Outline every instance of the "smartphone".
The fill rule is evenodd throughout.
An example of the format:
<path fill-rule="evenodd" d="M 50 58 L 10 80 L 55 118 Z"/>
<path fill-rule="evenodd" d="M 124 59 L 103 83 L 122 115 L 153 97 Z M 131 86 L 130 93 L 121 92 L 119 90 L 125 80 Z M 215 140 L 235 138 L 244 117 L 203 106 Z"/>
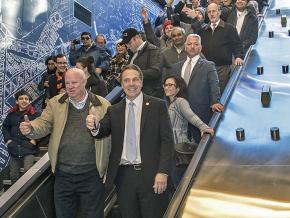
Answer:
<path fill-rule="evenodd" d="M 192 3 L 188 3 L 187 2 L 186 7 L 192 9 L 193 8 Z"/>
<path fill-rule="evenodd" d="M 178 14 L 172 14 L 171 17 L 173 27 L 174 26 L 180 26 L 180 15 Z"/>

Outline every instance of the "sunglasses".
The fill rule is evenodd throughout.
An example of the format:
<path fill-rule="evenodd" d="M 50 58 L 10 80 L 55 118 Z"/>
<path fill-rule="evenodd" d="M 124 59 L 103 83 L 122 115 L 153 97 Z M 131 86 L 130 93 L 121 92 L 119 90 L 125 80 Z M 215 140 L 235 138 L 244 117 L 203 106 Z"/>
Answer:
<path fill-rule="evenodd" d="M 90 37 L 81 37 L 81 40 L 90 40 Z"/>

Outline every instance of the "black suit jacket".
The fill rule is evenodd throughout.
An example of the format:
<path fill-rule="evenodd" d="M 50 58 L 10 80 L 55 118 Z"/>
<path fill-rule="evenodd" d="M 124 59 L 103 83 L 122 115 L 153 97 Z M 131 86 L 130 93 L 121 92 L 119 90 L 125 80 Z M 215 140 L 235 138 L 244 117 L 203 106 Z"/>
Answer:
<path fill-rule="evenodd" d="M 197 62 L 192 71 L 187 90 L 188 90 L 188 100 L 192 109 L 199 117 L 203 122 L 208 123 L 210 120 L 212 114 L 210 106 L 213 104 L 220 102 L 220 93 L 219 82 L 217 72 L 214 63 L 203 58 L 199 58 Z M 173 66 L 172 73 L 176 74 L 181 76 L 182 67 L 185 61 L 181 61 Z"/>
<path fill-rule="evenodd" d="M 160 68 L 160 49 L 154 45 L 148 42 L 147 41 L 141 51 L 139 51 L 137 57 L 134 59 L 133 64 L 137 65 L 142 71 L 143 75 L 144 75 L 143 84 L 143 92 L 149 95 L 161 98 L 162 96 L 162 74 Z M 131 55 L 128 62 L 129 64 L 134 54 L 131 54 Z"/>
<path fill-rule="evenodd" d="M 160 172 L 169 175 L 173 154 L 174 145 L 173 136 L 171 125 L 166 105 L 164 101 L 144 94 L 141 119 L 140 136 L 140 151 L 143 168 L 142 169 L 145 183 L 149 188 L 153 186 L 156 173 Z M 100 127 L 98 137 L 106 136 L 111 133 L 112 145 L 107 174 L 106 184 L 110 186 L 115 182 L 120 162 L 123 149 L 123 145 L 125 125 L 125 116 L 126 102 L 125 99 L 120 102 L 108 108 L 107 114 L 105 116 L 100 122 Z"/>

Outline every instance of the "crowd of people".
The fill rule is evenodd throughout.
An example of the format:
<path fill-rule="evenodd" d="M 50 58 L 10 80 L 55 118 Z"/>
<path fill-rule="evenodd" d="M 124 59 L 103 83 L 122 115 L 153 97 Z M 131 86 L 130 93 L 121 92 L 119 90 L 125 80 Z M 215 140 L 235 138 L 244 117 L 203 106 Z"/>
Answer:
<path fill-rule="evenodd" d="M 258 15 L 261 2 L 253 0 L 208 0 L 206 6 L 199 0 L 187 1 L 183 0 L 173 7 L 173 0 L 167 0 L 164 17 L 159 17 L 156 28 L 153 28 L 145 8 L 140 9 L 144 32 L 131 27 L 123 31 L 121 40 L 116 41 L 116 53 L 112 58 L 112 51 L 106 47 L 106 37 L 102 34 L 97 35 L 94 42 L 89 32 L 82 32 L 80 46 L 78 40 L 71 40 L 71 49 L 67 57 L 64 53 L 49 57 L 46 61 L 47 70 L 39 84 L 38 89 L 43 92 L 43 114 L 38 114 L 31 103 L 30 94 L 22 90 L 15 95 L 16 106 L 10 109 L 3 125 L 2 131 L 11 156 L 10 167 L 10 178 L 14 183 L 19 176 L 20 161 L 24 162 L 25 172 L 33 163 L 33 155 L 38 152 L 37 142 L 42 138 L 49 135 L 49 144 L 48 151 L 52 169 L 55 176 L 54 191 L 54 200 L 57 217 L 74 217 L 78 209 L 82 217 L 103 217 L 105 184 L 109 187 L 115 185 L 117 189 L 118 203 L 123 218 L 152 217 L 162 217 L 172 193 L 179 183 L 188 165 L 177 166 L 175 144 L 192 142 L 197 146 L 203 134 L 213 135 L 214 131 L 208 124 L 214 112 L 222 112 L 224 108 L 219 100 L 230 78 L 233 67 L 243 65 L 246 51 L 256 42 L 258 34 Z M 122 86 L 126 96 L 124 100 L 112 106 L 104 97 L 117 86 Z"/>

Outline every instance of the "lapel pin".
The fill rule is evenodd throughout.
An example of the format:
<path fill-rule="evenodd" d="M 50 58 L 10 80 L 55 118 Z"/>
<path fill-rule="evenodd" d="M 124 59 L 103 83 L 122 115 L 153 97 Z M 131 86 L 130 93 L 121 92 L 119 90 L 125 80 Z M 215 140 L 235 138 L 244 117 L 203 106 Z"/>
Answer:
<path fill-rule="evenodd" d="M 146 102 L 145 105 L 148 106 L 149 104 L 149 102 Z"/>

